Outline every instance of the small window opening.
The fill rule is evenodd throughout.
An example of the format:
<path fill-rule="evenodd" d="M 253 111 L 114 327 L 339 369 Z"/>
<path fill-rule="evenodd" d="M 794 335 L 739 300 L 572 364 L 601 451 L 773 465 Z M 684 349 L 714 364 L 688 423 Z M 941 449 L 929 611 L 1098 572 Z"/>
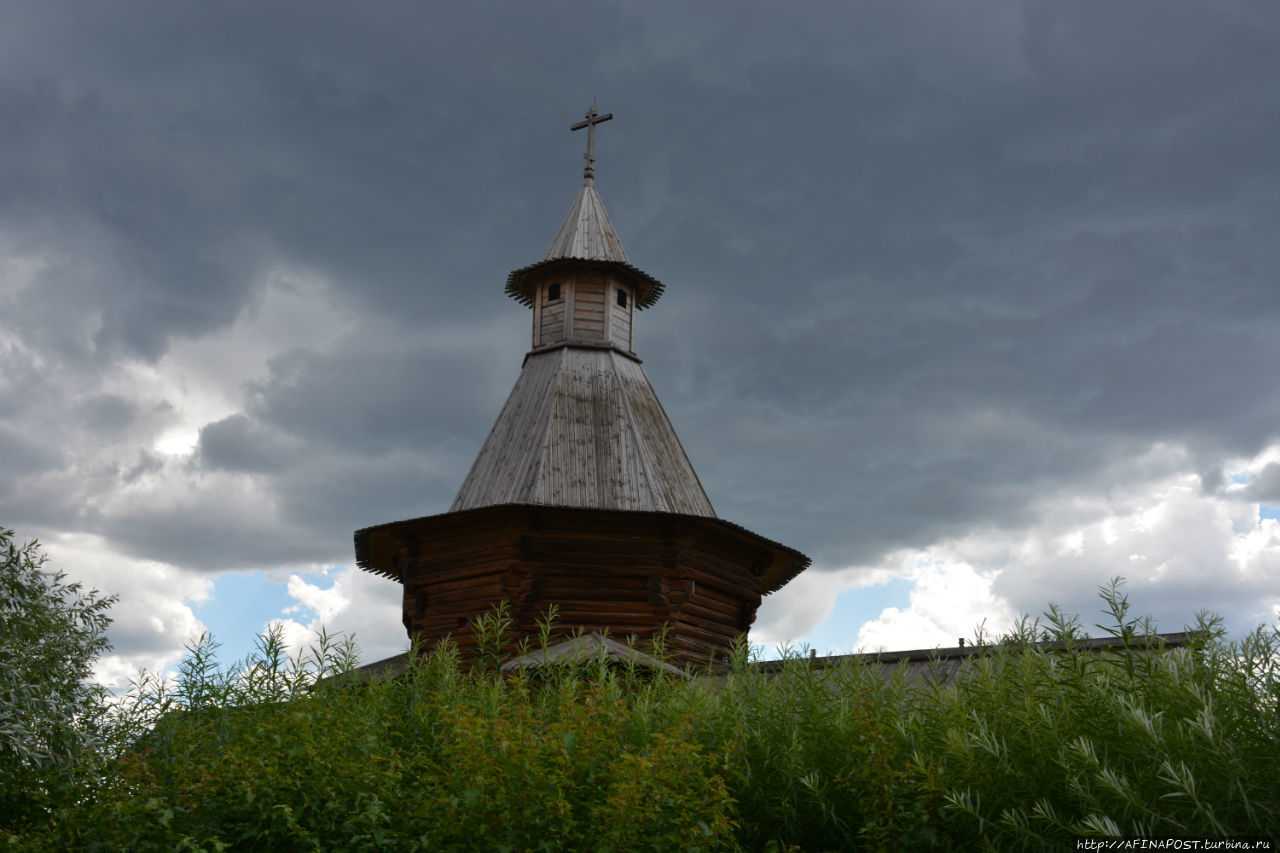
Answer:
<path fill-rule="evenodd" d="M 621 307 L 627 307 L 627 292 L 619 287 L 616 292 L 617 305 Z"/>
<path fill-rule="evenodd" d="M 561 285 L 558 283 L 553 283 L 548 286 L 547 295 L 547 302 L 558 301 L 561 297 Z"/>

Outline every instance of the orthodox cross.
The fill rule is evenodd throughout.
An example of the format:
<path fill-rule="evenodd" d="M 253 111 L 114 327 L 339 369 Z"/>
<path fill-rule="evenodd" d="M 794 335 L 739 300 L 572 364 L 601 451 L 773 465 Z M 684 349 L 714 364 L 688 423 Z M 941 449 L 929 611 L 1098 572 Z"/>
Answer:
<path fill-rule="evenodd" d="M 584 156 L 586 163 L 584 170 L 584 180 L 588 183 L 593 183 L 594 173 L 594 135 L 595 125 L 613 119 L 612 113 L 598 115 L 594 102 L 585 115 L 585 120 L 571 125 L 571 131 L 576 131 L 584 128 L 588 128 L 587 141 L 587 150 Z"/>

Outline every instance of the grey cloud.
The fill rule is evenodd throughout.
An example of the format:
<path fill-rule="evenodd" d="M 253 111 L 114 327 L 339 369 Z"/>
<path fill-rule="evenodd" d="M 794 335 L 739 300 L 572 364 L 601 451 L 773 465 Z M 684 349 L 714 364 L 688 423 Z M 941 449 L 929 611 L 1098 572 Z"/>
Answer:
<path fill-rule="evenodd" d="M 300 444 L 261 426 L 243 414 L 236 414 L 205 426 L 200 430 L 199 449 L 201 463 L 208 468 L 255 473 L 277 472 L 293 466 L 299 461 Z"/>
<path fill-rule="evenodd" d="M 135 483 L 145 475 L 160 473 L 164 467 L 164 460 L 156 454 L 144 450 L 140 452 L 137 461 L 123 470 L 120 475 L 123 482 L 127 484 Z"/>
<path fill-rule="evenodd" d="M 86 427 L 92 431 L 105 434 L 117 433 L 131 426 L 139 415 L 139 408 L 136 403 L 117 394 L 103 393 L 94 395 L 80 402 L 77 407 L 78 413 Z"/>
<path fill-rule="evenodd" d="M 525 334 L 517 331 L 506 340 L 494 341 L 490 330 L 477 328 L 472 336 L 437 327 L 450 343 L 446 346 L 432 343 L 432 329 L 409 327 L 403 331 L 407 339 L 394 349 L 383 342 L 365 342 L 356 337 L 328 353 L 293 351 L 272 359 L 267 376 L 249 387 L 249 412 L 281 431 L 343 454 L 377 455 L 393 451 L 442 447 L 464 452 L 473 445 L 477 451 L 504 398 L 493 394 L 493 387 L 515 382 Z M 489 288 L 492 302 L 527 322 L 528 311 L 504 300 L 496 283 Z"/>
<path fill-rule="evenodd" d="M 448 9 L 228 5 L 181 10 L 163 2 L 71 10 L 47 3 L 12 4 L 0 45 L 0 252 L 36 269 L 30 287 L 0 291 L 0 465 L 33 473 L 1 506 L 55 528 L 98 531 L 127 553 L 211 571 L 349 556 L 351 529 L 444 509 L 515 380 L 530 318 L 500 293 L 507 271 L 540 259 L 577 187 L 582 145 L 565 130 L 594 92 L 618 120 L 600 130 L 597 184 L 633 261 L 669 285 L 661 303 L 640 315 L 637 349 L 721 515 L 807 551 L 832 568 L 972 529 L 1032 525 L 1071 504 L 1064 496 L 1105 494 L 1120 478 L 1159 479 L 1171 471 L 1133 462 L 1155 443 L 1188 447 L 1187 470 L 1211 471 L 1280 439 L 1277 234 L 1280 230 L 1279 10 L 1155 0 L 1123 5 L 817 4 L 796 15 L 765 2 L 704 10 L 683 4 L 599 4 L 588 17 L 572 4 Z M 147 452 L 152 413 L 106 381 L 123 363 L 154 362 L 175 342 L 216 334 L 245 316 L 279 272 L 322 279 L 353 331 L 275 355 L 224 417 L 202 427 L 198 459 L 184 470 Z M 1248 488 L 1276 499 L 1266 471 Z M 232 481 L 264 503 L 247 506 Z"/>
<path fill-rule="evenodd" d="M 211 572 L 263 568 L 299 562 L 328 562 L 338 554 L 333 544 L 341 538 L 335 533 L 333 538 L 318 543 L 305 531 L 280 523 L 258 507 L 244 503 L 236 494 L 211 490 L 195 500 L 174 501 L 168 505 L 136 508 L 124 515 L 100 520 L 94 527 L 126 554 L 186 567 L 199 572 Z"/>
<path fill-rule="evenodd" d="M 62 461 L 60 454 L 55 450 L 45 446 L 37 440 L 26 436 L 10 427 L 0 424 L 0 467 L 4 472 L 4 476 L 0 479 L 0 483 L 12 487 L 12 478 L 24 475 L 37 474 L 57 467 Z"/>
<path fill-rule="evenodd" d="M 1247 500 L 1270 503 L 1280 503 L 1280 463 L 1270 462 L 1251 478 L 1242 494 Z"/>
<path fill-rule="evenodd" d="M 316 537 L 332 538 L 336 553 L 349 553 L 353 531 L 391 521 L 446 512 L 471 462 L 457 457 L 435 460 L 417 454 L 392 454 L 377 460 L 319 458 L 296 476 L 277 484 L 282 517 L 291 524 L 311 530 Z"/>

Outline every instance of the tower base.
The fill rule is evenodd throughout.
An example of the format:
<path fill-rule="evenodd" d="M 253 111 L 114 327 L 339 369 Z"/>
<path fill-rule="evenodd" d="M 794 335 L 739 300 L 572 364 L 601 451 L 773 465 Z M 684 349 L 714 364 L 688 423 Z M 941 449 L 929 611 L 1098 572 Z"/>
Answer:
<path fill-rule="evenodd" d="M 357 563 L 364 569 L 399 580 L 404 586 L 403 622 L 410 636 L 430 646 L 450 636 L 465 656 L 476 651 L 475 619 L 505 600 L 511 621 L 510 648 L 523 639 L 537 643 L 540 622 L 554 605 L 556 637 L 575 631 L 606 632 L 617 640 L 632 636 L 643 642 L 666 630 L 665 647 L 674 663 L 705 667 L 723 659 L 734 641 L 749 630 L 763 595 L 778 589 L 808 565 L 808 559 L 794 550 L 720 519 L 680 514 L 511 504 L 443 514 L 368 528 L 355 534 Z"/>

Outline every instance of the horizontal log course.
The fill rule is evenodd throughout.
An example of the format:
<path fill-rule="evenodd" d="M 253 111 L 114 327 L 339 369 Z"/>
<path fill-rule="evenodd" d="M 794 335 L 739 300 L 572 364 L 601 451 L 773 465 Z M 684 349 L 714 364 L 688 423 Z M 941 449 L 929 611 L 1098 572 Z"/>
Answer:
<path fill-rule="evenodd" d="M 741 571 L 733 573 L 717 568 L 710 568 L 704 565 L 683 562 L 681 568 L 686 576 L 697 583 L 699 587 L 705 586 L 709 589 L 715 589 L 732 596 L 743 596 L 759 594 L 760 590 L 759 578 L 749 572 Z"/>
<path fill-rule="evenodd" d="M 468 588 L 492 582 L 501 586 L 510 567 L 520 565 L 517 563 L 506 563 L 440 575 L 419 576 L 406 584 L 406 588 L 430 591 L 435 589 Z"/>
<path fill-rule="evenodd" d="M 694 597 L 678 606 L 677 612 L 682 616 L 737 626 L 741 625 L 741 607 L 735 604 Z"/>
<path fill-rule="evenodd" d="M 411 633 L 430 643 L 450 635 L 465 655 L 476 649 L 470 623 L 500 601 L 508 600 L 513 639 L 538 637 L 538 623 L 552 604 L 558 608 L 556 634 L 567 634 L 575 628 L 648 638 L 665 622 L 669 624 L 668 645 L 678 659 L 704 666 L 711 654 L 722 656 L 750 623 L 761 598 L 763 579 L 796 556 L 775 544 L 711 519 L 670 514 L 572 510 L 525 505 L 471 510 L 372 528 L 363 542 L 362 565 L 400 577 L 404 583 L 403 614 Z M 627 313 L 610 309 L 608 320 L 622 322 Z"/>
<path fill-rule="evenodd" d="M 455 561 L 437 561 L 424 565 L 411 566 L 406 579 L 411 583 L 425 582 L 436 583 L 447 583 L 473 576 L 503 572 L 514 566 L 521 565 L 515 553 L 478 556 L 473 559 L 464 559 L 460 558 Z"/>
<path fill-rule="evenodd" d="M 590 619 L 616 616 L 620 618 L 633 617 L 652 621 L 655 616 L 655 608 L 646 602 L 601 599 L 597 600 L 563 599 L 548 597 L 547 602 L 556 606 L 559 617 L 565 619 Z"/>
<path fill-rule="evenodd" d="M 675 619 L 671 630 L 673 636 L 685 637 L 715 645 L 726 646 L 743 631 L 728 626 L 724 626 L 713 622 L 693 619 L 682 614 Z"/>
<path fill-rule="evenodd" d="M 680 546 L 675 541 L 638 539 L 620 535 L 607 529 L 584 531 L 579 535 L 574 535 L 569 531 L 548 530 L 522 537 L 522 545 L 529 546 L 570 549 L 586 547 L 594 547 L 619 552 L 629 551 L 638 553 L 655 552 L 677 552 Z"/>
<path fill-rule="evenodd" d="M 481 610 L 488 610 L 505 597 L 501 585 L 494 584 L 490 586 L 455 589 L 431 590 L 425 598 L 425 604 L 419 606 L 425 613 L 449 612 L 464 615 Z"/>
<path fill-rule="evenodd" d="M 750 572 L 752 568 L 767 566 L 772 558 L 764 552 L 737 552 L 721 551 L 708 547 L 703 543 L 680 543 L 681 551 L 688 560 L 730 573 L 736 574 Z"/>
<path fill-rule="evenodd" d="M 621 589 L 609 586 L 602 586 L 592 589 L 588 588 L 549 585 L 538 588 L 538 598 L 543 601 L 552 602 L 562 607 L 571 605 L 589 607 L 611 605 L 615 604 L 632 607 L 641 606 L 648 607 L 648 589 L 642 586 L 629 589 Z"/>
<path fill-rule="evenodd" d="M 451 535 L 434 538 L 428 542 L 415 543 L 415 547 L 409 550 L 410 557 L 415 560 L 426 561 L 460 555 L 506 550 L 514 547 L 515 531 L 483 531 L 461 530 L 452 532 Z"/>
<path fill-rule="evenodd" d="M 680 561 L 675 555 L 667 555 L 657 552 L 634 554 L 621 549 L 615 551 L 584 548 L 569 550 L 547 550 L 535 547 L 531 547 L 516 555 L 521 562 L 531 567 L 538 566 L 550 570 L 563 566 L 567 570 L 573 567 L 589 565 L 608 568 L 617 573 L 667 571 L 673 571 Z"/>

